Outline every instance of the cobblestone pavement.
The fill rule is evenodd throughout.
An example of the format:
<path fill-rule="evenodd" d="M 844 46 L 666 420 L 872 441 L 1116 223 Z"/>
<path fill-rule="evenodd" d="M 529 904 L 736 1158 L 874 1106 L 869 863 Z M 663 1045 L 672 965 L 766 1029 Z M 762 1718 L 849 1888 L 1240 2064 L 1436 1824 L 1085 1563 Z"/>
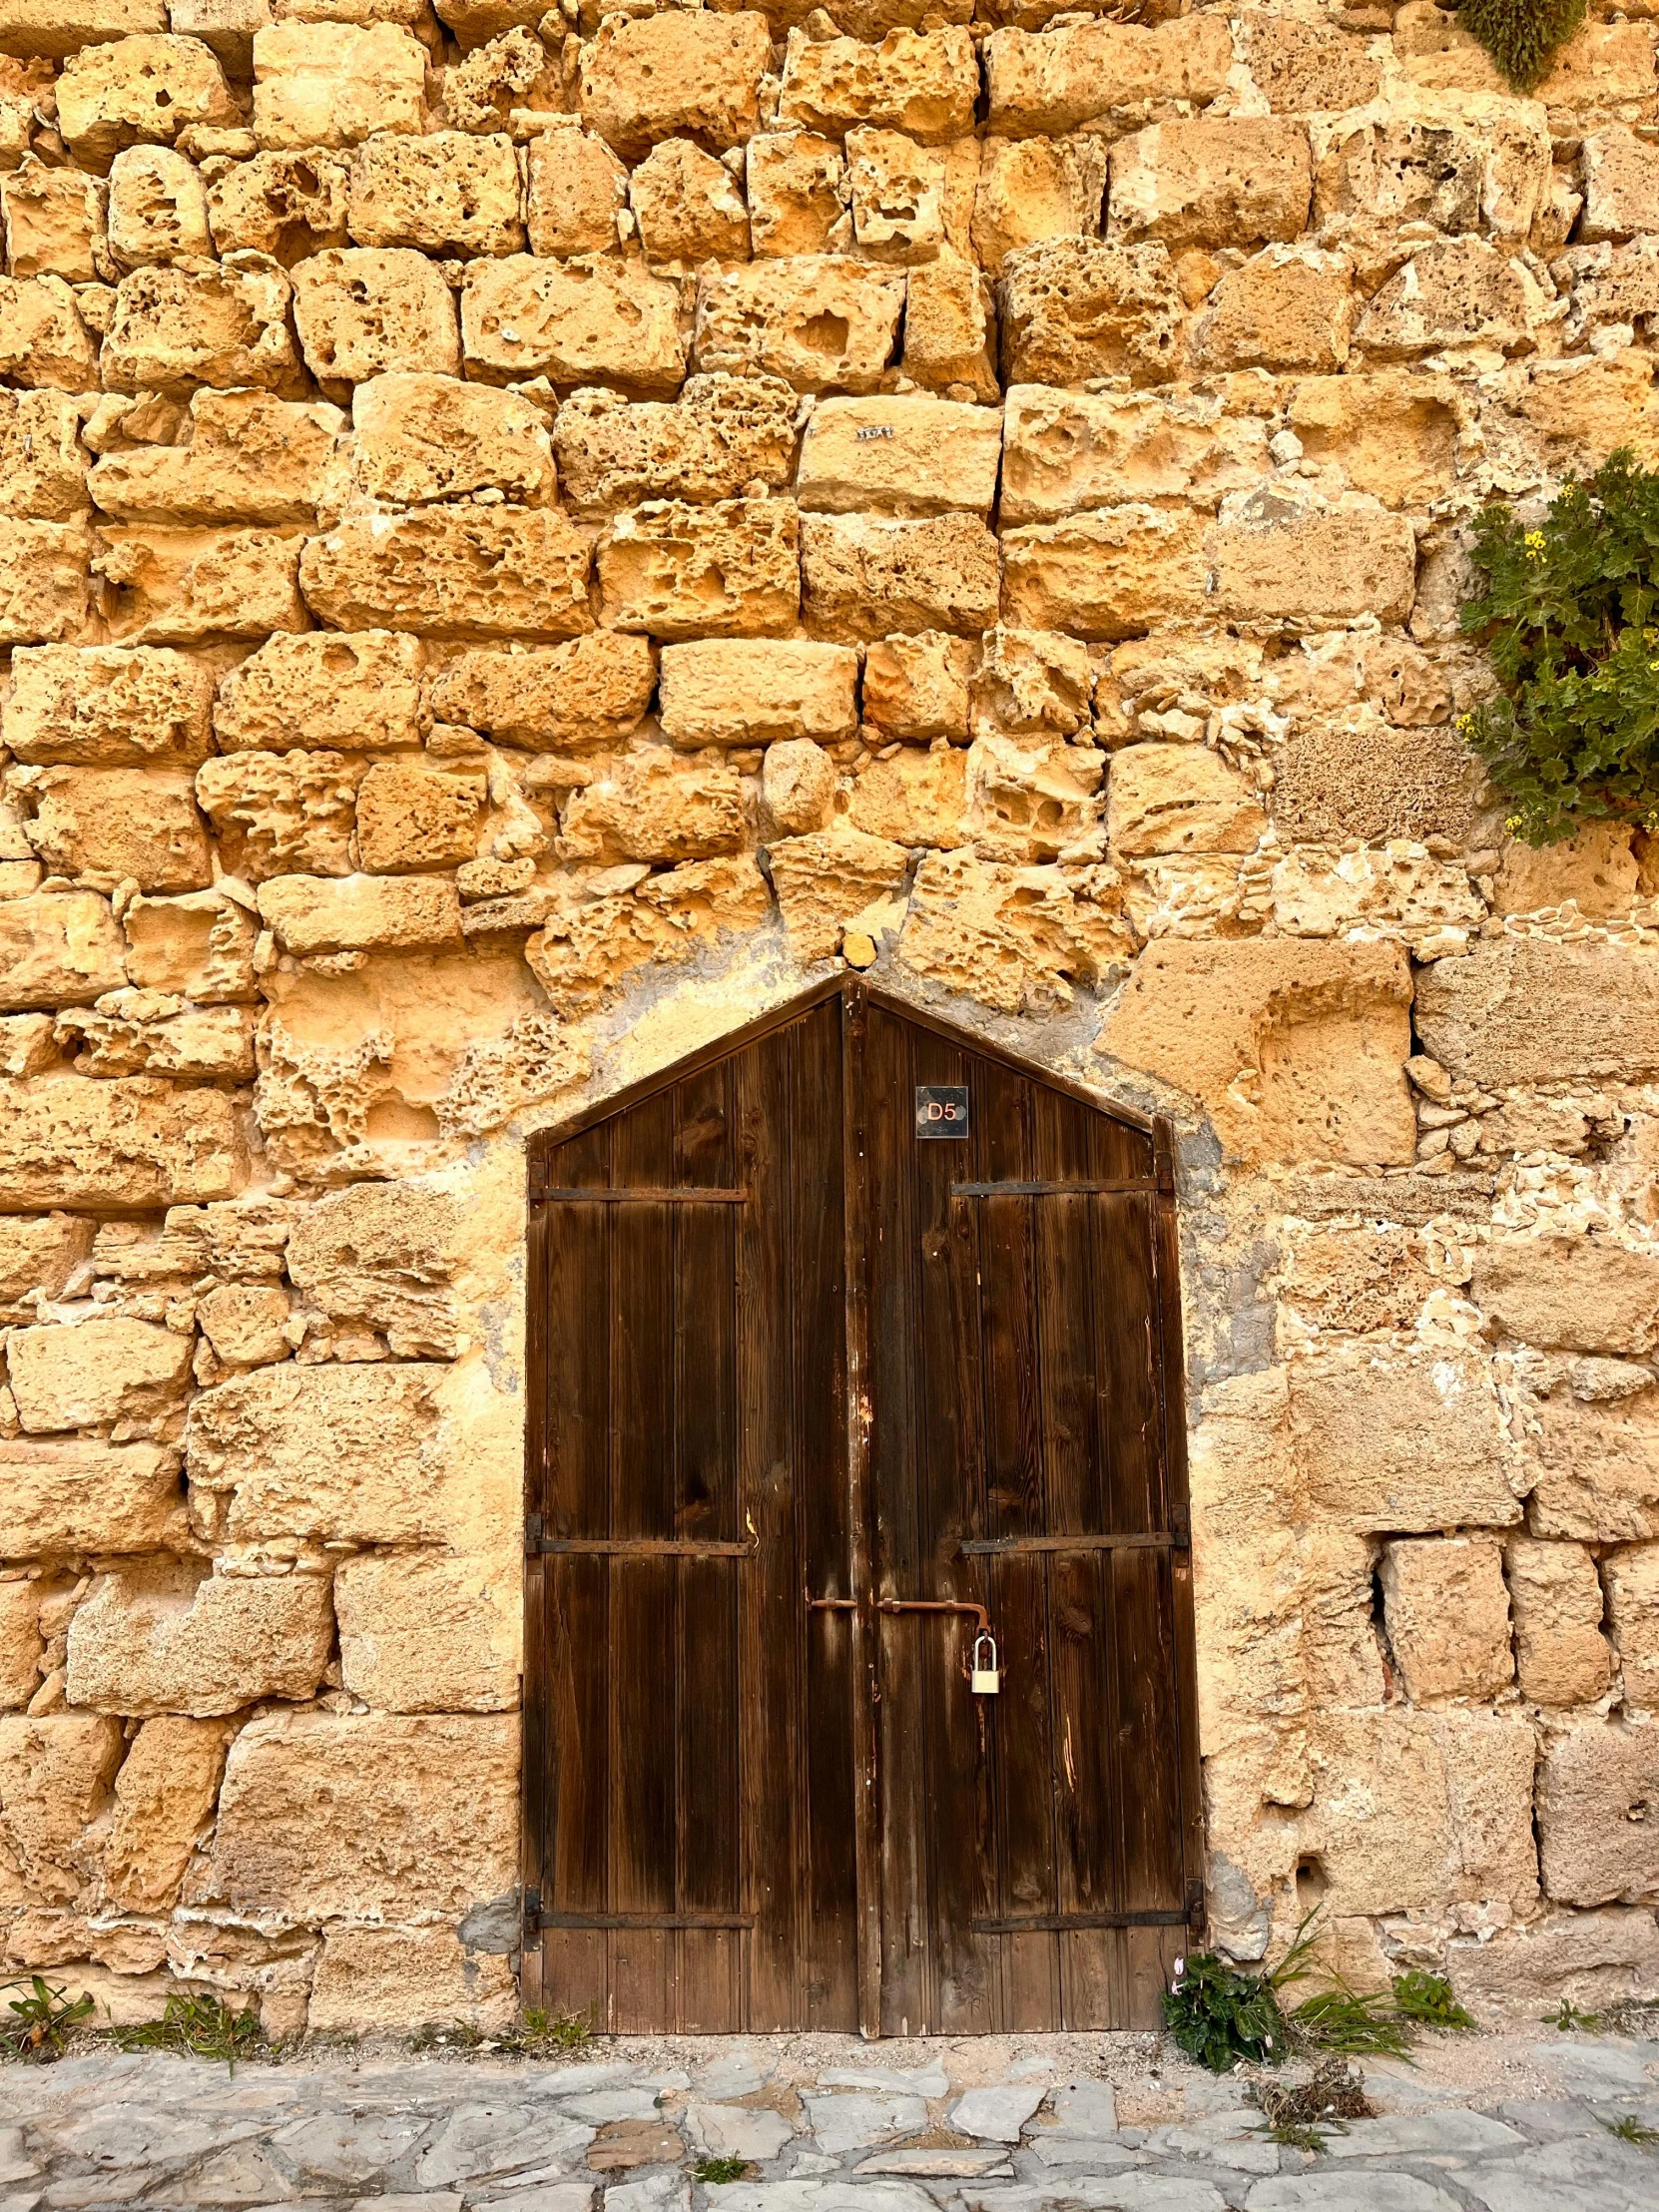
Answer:
<path fill-rule="evenodd" d="M 1267 2141 L 1241 2081 L 1197 2075 L 1143 2037 L 1088 2036 L 872 2046 L 830 2037 L 604 2045 L 562 2067 L 337 2053 L 291 2064 L 223 2066 L 160 2055 L 85 2054 L 46 2068 L 0 2068 L 0 2212 L 136 2206 L 378 2208 L 378 2212 L 1646 2212 L 1659 2207 L 1659 2151 L 1617 2138 L 1608 2125 L 1627 2116 L 1659 2129 L 1659 2043 L 1536 2033 L 1428 2047 L 1414 2066 L 1373 2062 L 1366 2081 L 1382 2117 L 1355 2122 L 1318 2157 Z M 698 2161 L 715 2156 L 748 2161 L 749 2178 L 717 2186 L 694 2178 Z"/>

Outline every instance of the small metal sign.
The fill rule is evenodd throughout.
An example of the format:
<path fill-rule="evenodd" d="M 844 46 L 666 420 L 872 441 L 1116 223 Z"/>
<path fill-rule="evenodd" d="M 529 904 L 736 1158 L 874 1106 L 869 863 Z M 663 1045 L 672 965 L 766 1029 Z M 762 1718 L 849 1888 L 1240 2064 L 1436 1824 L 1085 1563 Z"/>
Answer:
<path fill-rule="evenodd" d="M 917 1085 L 915 1089 L 915 1134 L 918 1139 L 967 1139 L 970 1130 L 969 1095 L 966 1086 Z"/>

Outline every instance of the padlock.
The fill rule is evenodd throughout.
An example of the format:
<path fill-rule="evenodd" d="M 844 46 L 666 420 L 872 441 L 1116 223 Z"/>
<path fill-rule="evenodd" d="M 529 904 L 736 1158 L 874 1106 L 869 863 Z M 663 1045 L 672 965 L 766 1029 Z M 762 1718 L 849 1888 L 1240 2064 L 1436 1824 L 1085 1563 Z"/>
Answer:
<path fill-rule="evenodd" d="M 988 1632 L 982 1632 L 975 1640 L 972 1652 L 970 1685 L 973 1695 L 996 1696 L 1000 1688 L 1000 1673 L 995 1642 Z M 981 1646 L 989 1645 L 989 1665 L 981 1665 Z"/>

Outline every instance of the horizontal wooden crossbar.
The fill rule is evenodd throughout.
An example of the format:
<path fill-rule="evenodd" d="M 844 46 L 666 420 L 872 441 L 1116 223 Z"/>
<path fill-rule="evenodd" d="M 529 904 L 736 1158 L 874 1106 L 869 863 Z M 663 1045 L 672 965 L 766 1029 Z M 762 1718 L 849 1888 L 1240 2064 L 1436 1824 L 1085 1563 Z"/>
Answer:
<path fill-rule="evenodd" d="M 755 1926 L 754 1916 L 730 1914 L 594 1915 L 543 1912 L 533 1916 L 534 1924 L 540 1930 L 604 1931 L 749 1930 Z"/>
<path fill-rule="evenodd" d="M 991 1935 L 1018 1935 L 1148 1927 L 1187 1927 L 1193 1923 L 1189 1911 L 1170 1909 L 1119 1913 L 1059 1914 L 1001 1919 L 973 1919 L 973 1933 Z"/>
<path fill-rule="evenodd" d="M 969 1556 L 1072 1552 L 1123 1549 L 1167 1549 L 1184 1547 L 1186 1538 L 1168 1531 L 1133 1533 L 1039 1535 L 983 1540 L 962 1540 L 957 1547 L 958 1555 Z"/>
<path fill-rule="evenodd" d="M 597 1188 L 557 1187 L 533 1194 L 536 1203 L 658 1204 L 706 1204 L 735 1205 L 747 1203 L 751 1195 L 748 1188 L 683 1187 Z"/>
<path fill-rule="evenodd" d="M 554 1538 L 532 1535 L 527 1540 L 527 1549 L 538 1555 L 570 1554 L 627 1557 L 677 1557 L 740 1558 L 752 1556 L 757 1548 L 754 1543 L 688 1539 L 598 1539 Z"/>
<path fill-rule="evenodd" d="M 1020 1181 L 953 1183 L 950 1187 L 950 1197 L 1051 1197 L 1124 1193 L 1152 1193 L 1156 1187 L 1153 1178 L 1126 1178 L 1107 1180 L 1084 1180 L 1072 1182 Z"/>

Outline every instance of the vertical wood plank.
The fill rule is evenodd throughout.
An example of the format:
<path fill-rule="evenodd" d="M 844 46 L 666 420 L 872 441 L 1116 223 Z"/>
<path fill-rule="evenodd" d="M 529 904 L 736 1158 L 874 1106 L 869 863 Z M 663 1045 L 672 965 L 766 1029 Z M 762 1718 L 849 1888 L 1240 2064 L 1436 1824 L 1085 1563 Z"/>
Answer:
<path fill-rule="evenodd" d="M 843 1186 L 845 1212 L 845 1440 L 853 1592 L 861 1602 L 851 1618 L 853 1635 L 855 1766 L 854 1848 L 858 1905 L 857 1969 L 859 2029 L 870 2037 L 882 2032 L 885 1870 L 881 1851 L 883 1778 L 878 1763 L 879 1634 L 869 1604 L 877 1592 L 877 1501 L 872 1449 L 870 1335 L 871 1193 L 868 1080 L 869 1006 L 863 987 L 852 981 L 845 991 L 842 1028 Z"/>

